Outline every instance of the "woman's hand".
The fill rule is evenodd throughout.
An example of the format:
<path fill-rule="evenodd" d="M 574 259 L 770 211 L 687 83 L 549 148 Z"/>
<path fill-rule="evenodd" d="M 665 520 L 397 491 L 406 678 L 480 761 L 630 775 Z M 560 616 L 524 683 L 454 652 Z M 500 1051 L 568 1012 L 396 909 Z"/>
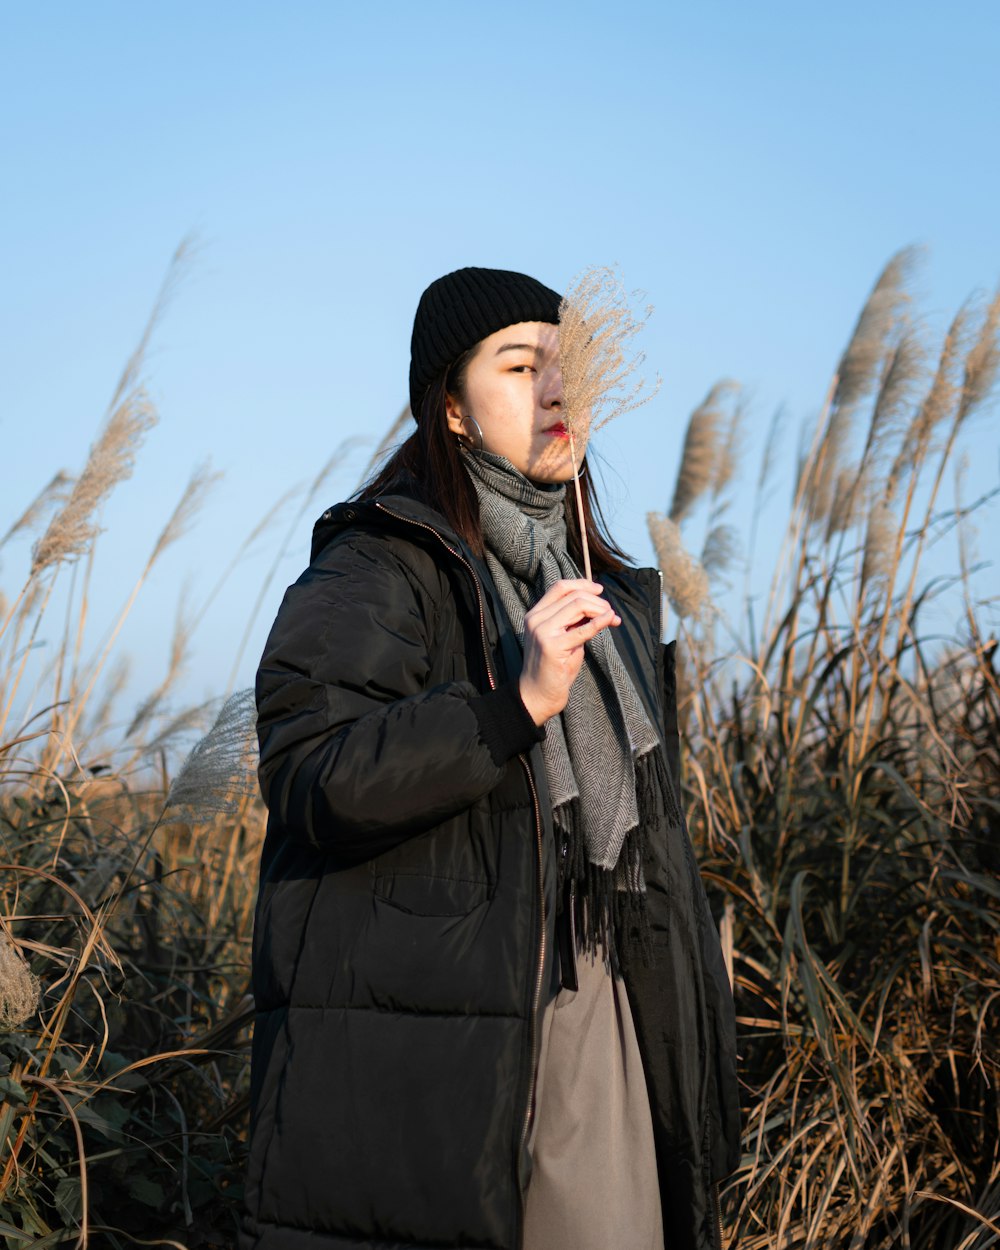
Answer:
<path fill-rule="evenodd" d="M 606 600 L 600 597 L 603 588 L 598 583 L 582 579 L 561 579 L 554 584 L 525 616 L 524 656 L 519 688 L 521 699 L 537 726 L 565 708 L 571 686 L 580 670 L 584 657 L 584 644 L 604 628 L 621 623 L 621 619 Z"/>

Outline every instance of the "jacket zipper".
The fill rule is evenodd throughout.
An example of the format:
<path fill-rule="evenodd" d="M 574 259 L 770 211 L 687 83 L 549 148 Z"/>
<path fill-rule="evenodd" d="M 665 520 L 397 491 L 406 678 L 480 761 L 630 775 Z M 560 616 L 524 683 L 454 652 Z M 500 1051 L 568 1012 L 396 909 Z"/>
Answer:
<path fill-rule="evenodd" d="M 662 639 L 663 593 L 663 574 L 662 569 L 658 567 L 657 570 L 659 577 L 659 594 L 657 600 L 656 623 L 656 631 L 655 640 L 657 644 L 662 644 Z"/>
<path fill-rule="evenodd" d="M 529 1021 L 529 1035 L 531 1042 L 531 1067 L 527 1101 L 524 1113 L 517 1155 L 515 1159 L 515 1180 L 517 1184 L 517 1171 L 528 1132 L 535 1086 L 538 1044 L 536 1018 L 543 977 L 546 947 L 544 905 L 544 891 L 543 836 L 541 815 L 537 792 L 529 762 L 525 754 L 519 753 L 518 757 L 524 767 L 532 797 L 535 822 L 537 882 L 539 903 L 540 929 L 536 974 Z M 377 508 L 398 520 L 433 534 L 449 553 L 463 565 L 471 577 L 476 593 L 480 625 L 480 635 L 487 675 L 491 690 L 496 689 L 486 636 L 483 594 L 479 578 L 473 566 L 432 526 L 400 514 L 376 501 Z"/>
<path fill-rule="evenodd" d="M 518 1160 L 525 1143 L 529 1128 L 536 1076 L 538 1042 L 536 1023 L 536 1017 L 544 970 L 546 939 L 544 908 L 542 825 L 536 788 L 527 758 L 523 753 L 518 755 L 524 767 L 531 791 L 535 818 L 537 861 L 537 881 L 539 893 L 539 914 L 541 921 L 535 984 L 529 1021 L 529 1034 L 531 1041 L 531 1075 L 518 1152 Z"/>

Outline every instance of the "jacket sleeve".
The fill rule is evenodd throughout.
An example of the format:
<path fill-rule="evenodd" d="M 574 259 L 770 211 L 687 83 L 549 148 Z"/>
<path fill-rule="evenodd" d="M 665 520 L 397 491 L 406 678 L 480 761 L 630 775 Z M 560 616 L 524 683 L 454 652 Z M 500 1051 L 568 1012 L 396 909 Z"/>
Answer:
<path fill-rule="evenodd" d="M 515 681 L 483 695 L 467 680 L 428 686 L 439 603 L 392 548 L 379 536 L 356 531 L 329 545 L 286 593 L 265 647 L 256 682 L 260 786 L 266 804 L 289 838 L 338 854 L 347 864 L 368 859 L 456 814 L 488 793 L 501 779 L 508 759 L 544 736 L 521 703 Z"/>

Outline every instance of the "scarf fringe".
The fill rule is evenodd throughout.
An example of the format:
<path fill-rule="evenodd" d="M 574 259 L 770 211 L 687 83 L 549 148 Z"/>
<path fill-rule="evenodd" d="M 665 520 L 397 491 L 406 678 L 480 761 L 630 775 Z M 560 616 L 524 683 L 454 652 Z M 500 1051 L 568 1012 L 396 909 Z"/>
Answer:
<path fill-rule="evenodd" d="M 681 824 L 679 803 L 662 747 L 658 745 L 635 760 L 638 824 L 627 832 L 615 868 L 610 871 L 587 860 L 578 796 L 557 807 L 553 814 L 559 841 L 558 874 L 560 914 L 572 895 L 578 949 L 595 959 L 600 945 L 606 967 L 617 978 L 637 955 L 647 967 L 653 963 L 643 870 L 647 832 L 665 817 L 668 825 Z"/>

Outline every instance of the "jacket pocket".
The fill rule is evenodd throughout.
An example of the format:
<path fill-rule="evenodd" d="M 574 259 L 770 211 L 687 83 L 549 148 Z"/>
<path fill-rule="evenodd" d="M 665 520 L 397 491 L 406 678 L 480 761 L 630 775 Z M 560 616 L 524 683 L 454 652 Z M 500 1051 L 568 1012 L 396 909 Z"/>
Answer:
<path fill-rule="evenodd" d="M 374 875 L 373 894 L 376 899 L 402 912 L 412 915 L 434 917 L 464 916 L 490 899 L 490 889 L 488 881 L 461 879 L 409 872 L 381 872 Z"/>

